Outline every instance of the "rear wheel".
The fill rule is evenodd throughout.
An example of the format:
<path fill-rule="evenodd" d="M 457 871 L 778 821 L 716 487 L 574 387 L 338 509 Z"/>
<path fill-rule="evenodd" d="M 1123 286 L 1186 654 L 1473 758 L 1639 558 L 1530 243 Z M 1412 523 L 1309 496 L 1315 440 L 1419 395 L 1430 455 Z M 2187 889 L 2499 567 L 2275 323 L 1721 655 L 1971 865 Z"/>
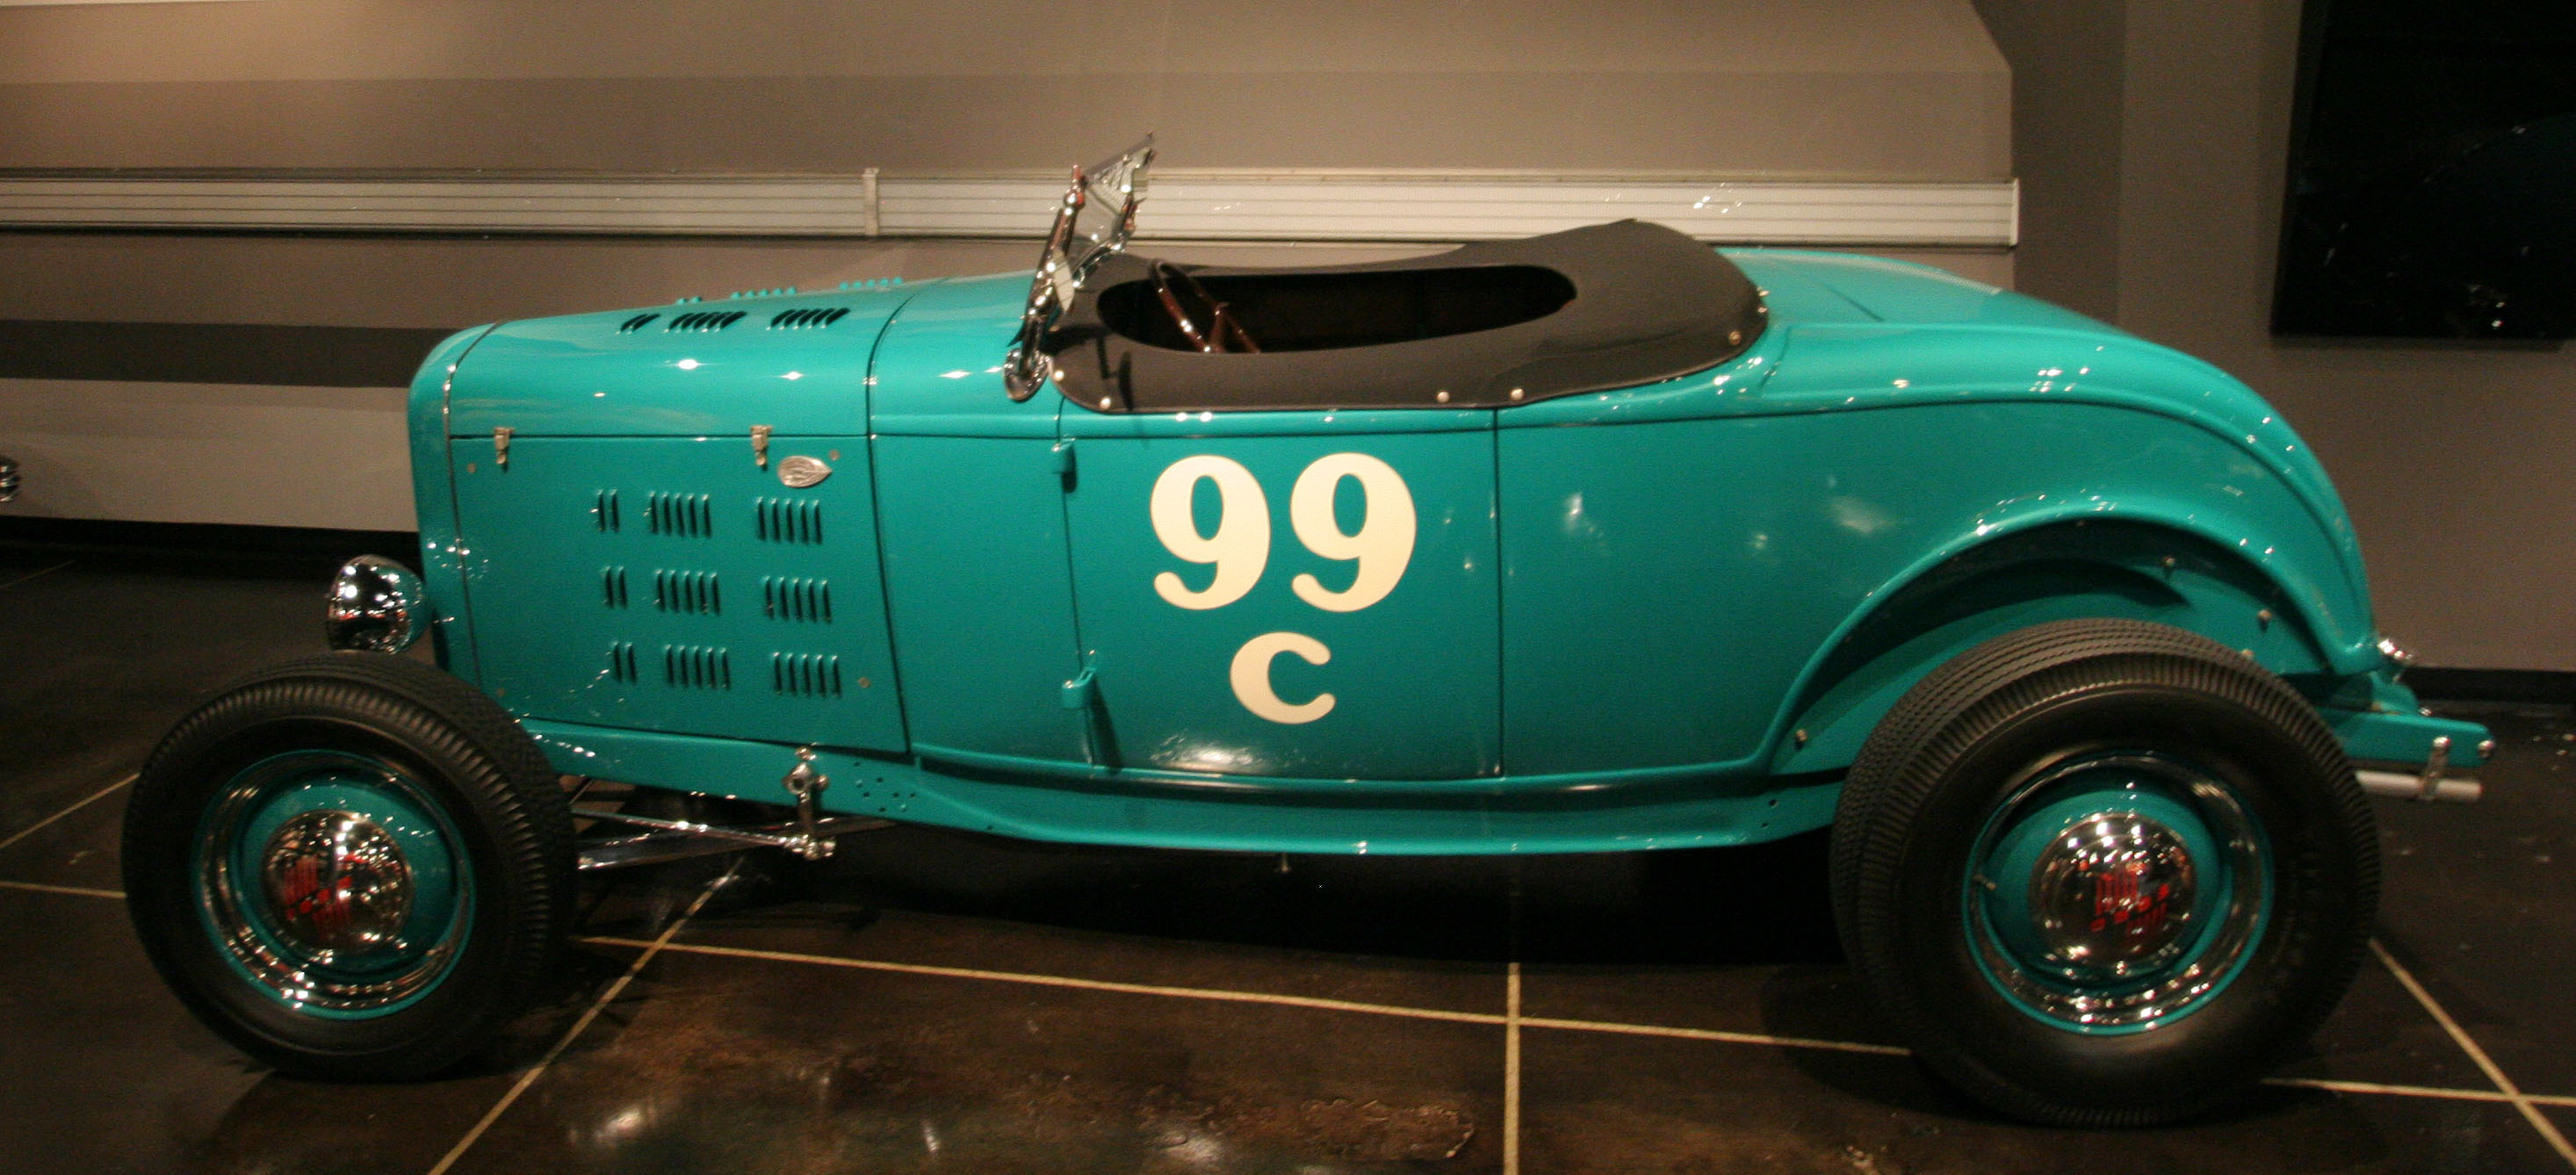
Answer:
<path fill-rule="evenodd" d="M 339 1078 L 404 1078 L 436 1072 L 474 1052 L 524 1009 L 563 938 L 574 905 L 571 823 L 555 777 L 531 739 L 498 707 L 462 682 L 420 663 L 380 654 L 345 653 L 280 666 L 245 679 L 189 715 L 160 744 L 140 775 L 127 815 L 123 856 L 130 911 L 147 953 L 176 993 L 210 1026 L 250 1054 L 285 1071 Z"/>
<path fill-rule="evenodd" d="M 1959 1089 L 2010 1115 L 2085 1127 L 2144 1124 L 2190 1115 L 2239 1092 L 2310 1034 L 2346 990 L 2365 949 L 2377 902 L 2376 828 L 2339 744 L 2301 697 L 2234 651 L 2177 628 L 2095 619 L 2037 626 L 1972 649 L 1926 678 L 1893 708 L 1855 762 L 1834 826 L 1833 897 L 1848 956 L 1931 1070 Z"/>

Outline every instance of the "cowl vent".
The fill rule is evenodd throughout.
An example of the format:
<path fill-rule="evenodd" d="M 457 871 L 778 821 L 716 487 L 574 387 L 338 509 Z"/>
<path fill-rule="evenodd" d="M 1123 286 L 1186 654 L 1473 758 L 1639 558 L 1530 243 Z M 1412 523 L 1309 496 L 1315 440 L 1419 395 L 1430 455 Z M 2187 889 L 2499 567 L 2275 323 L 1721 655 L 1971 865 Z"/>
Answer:
<path fill-rule="evenodd" d="M 714 332 L 727 329 L 746 316 L 746 311 L 699 311 L 679 315 L 673 318 L 665 328 L 666 331 Z"/>
<path fill-rule="evenodd" d="M 769 329 L 821 329 L 829 327 L 851 312 L 848 307 L 811 307 L 781 311 L 770 319 Z"/>

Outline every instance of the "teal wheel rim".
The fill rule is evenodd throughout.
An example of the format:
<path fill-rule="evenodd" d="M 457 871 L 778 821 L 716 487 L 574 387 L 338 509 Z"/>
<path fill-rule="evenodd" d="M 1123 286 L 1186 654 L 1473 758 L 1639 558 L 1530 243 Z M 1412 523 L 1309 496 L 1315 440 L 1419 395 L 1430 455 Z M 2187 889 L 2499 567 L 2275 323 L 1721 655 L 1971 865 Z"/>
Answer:
<path fill-rule="evenodd" d="M 270 756 L 239 770 L 218 790 L 201 821 L 189 862 L 202 924 L 231 968 L 263 996 L 298 1013 L 334 1019 L 363 1019 L 394 1013 L 430 995 L 452 970 L 474 911 L 471 874 L 456 827 L 417 780 L 374 756 L 334 750 L 302 750 Z"/>
<path fill-rule="evenodd" d="M 2222 778 L 2197 764 L 2166 754 L 2124 751 L 2081 755 L 2050 766 L 2016 787 L 1983 825 L 1960 886 L 1971 955 L 1986 980 L 2016 1010 L 2055 1027 L 2084 1034 L 2133 1034 L 2176 1022 L 2206 1007 L 2244 970 L 2268 926 L 2274 884 L 2269 847 L 2259 822 Z"/>

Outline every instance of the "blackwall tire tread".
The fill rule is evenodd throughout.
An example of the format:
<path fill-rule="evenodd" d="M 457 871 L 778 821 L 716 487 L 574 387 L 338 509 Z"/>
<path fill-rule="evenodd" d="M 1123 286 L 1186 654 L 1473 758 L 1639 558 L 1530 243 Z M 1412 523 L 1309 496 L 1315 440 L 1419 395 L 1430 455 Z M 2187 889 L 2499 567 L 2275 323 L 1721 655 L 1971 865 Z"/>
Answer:
<path fill-rule="evenodd" d="M 1925 677 L 1896 704 L 1859 752 L 1838 804 L 1830 851 L 1829 895 L 1847 956 L 1926 1065 L 1955 1087 L 2009 1115 L 2045 1124 L 2082 1127 L 2142 1126 L 2193 1116 L 2240 1092 L 2278 1055 L 2251 1058 L 2242 1080 L 2162 1092 L 2152 1103 L 2085 1104 L 1999 1071 L 1959 1045 L 1916 991 L 1894 929 L 1894 898 L 1911 879 L 1900 876 L 1919 815 L 1964 755 L 2011 717 L 2079 691 L 2124 688 L 2166 690 L 2243 708 L 2280 730 L 2303 762 L 2321 835 L 2349 854 L 2347 911 L 2322 934 L 2323 954 L 2294 953 L 2290 962 L 2306 976 L 2270 1014 L 2277 1048 L 2306 1039 L 2334 1008 L 2365 956 L 2379 880 L 2375 820 L 2339 743 L 2303 697 L 2236 651 L 2185 630 L 2138 621 L 2100 619 L 2050 622 L 1997 638 L 1954 658 Z"/>
<path fill-rule="evenodd" d="M 340 1080 L 409 1079 L 435 1074 L 480 1051 L 541 992 L 577 914 L 573 834 L 569 804 L 550 765 L 526 731 L 480 691 L 429 664 L 377 653 L 343 652 L 265 667 L 236 681 L 181 720 L 159 744 L 139 774 L 126 816 L 123 870 L 131 914 L 148 956 L 198 1017 L 250 1054 L 289 1073 Z M 443 773 L 462 810 L 449 813 L 470 839 L 481 838 L 477 920 L 496 919 L 484 938 L 471 938 L 475 990 L 442 1003 L 408 1040 L 347 1052 L 288 1041 L 240 1021 L 206 985 L 221 979 L 197 973 L 206 963 L 184 936 L 202 934 L 194 921 L 185 847 L 215 782 L 202 777 L 205 761 L 235 746 L 256 745 L 263 730 L 318 722 L 371 730 Z M 500 878 L 502 893 L 484 894 L 482 883 Z"/>

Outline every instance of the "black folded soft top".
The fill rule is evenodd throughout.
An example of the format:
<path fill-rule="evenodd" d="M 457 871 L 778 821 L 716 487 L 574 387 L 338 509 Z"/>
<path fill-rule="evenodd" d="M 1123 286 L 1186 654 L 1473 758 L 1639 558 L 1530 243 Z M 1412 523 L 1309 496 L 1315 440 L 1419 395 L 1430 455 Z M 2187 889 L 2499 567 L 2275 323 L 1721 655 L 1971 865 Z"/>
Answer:
<path fill-rule="evenodd" d="M 1735 265 L 1707 246 L 1669 228 L 1630 220 L 1518 240 L 1471 244 L 1437 256 L 1357 265 L 1285 269 L 1170 266 L 1197 280 L 1260 350 L 1200 352 L 1182 335 L 1154 289 L 1156 261 L 1122 253 L 1101 263 L 1045 338 L 1063 393 L 1092 411 L 1212 411 L 1371 408 L 1493 407 L 1662 381 L 1725 362 L 1751 344 L 1766 320 L 1757 289 Z"/>

